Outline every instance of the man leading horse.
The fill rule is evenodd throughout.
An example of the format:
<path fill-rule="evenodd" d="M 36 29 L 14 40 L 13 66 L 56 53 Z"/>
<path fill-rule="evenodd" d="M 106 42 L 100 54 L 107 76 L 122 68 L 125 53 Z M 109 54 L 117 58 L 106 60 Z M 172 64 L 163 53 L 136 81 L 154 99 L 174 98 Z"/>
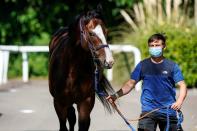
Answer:
<path fill-rule="evenodd" d="M 166 47 L 166 35 L 159 33 L 152 35 L 148 40 L 149 54 L 150 52 L 151 57 L 144 60 L 139 63 L 134 70 L 131 75 L 131 79 L 127 81 L 119 91 L 112 95 L 106 98 L 113 104 L 116 99 L 125 95 L 129 93 L 135 86 L 138 81 L 143 80 L 142 88 L 141 101 L 142 112 L 141 115 L 142 116 L 156 109 L 160 110 L 153 112 L 139 120 L 138 127 L 138 131 L 156 131 L 157 126 L 158 124 L 161 131 L 175 131 L 182 130 L 181 125 L 177 126 L 178 123 L 176 115 L 176 111 L 180 110 L 185 98 L 187 93 L 187 88 L 183 76 L 179 67 L 176 63 L 168 59 L 163 56 L 163 52 Z M 175 83 L 179 87 L 180 91 L 178 98 L 176 100 Z M 168 113 L 169 117 L 169 124 L 167 124 L 166 113 Z M 168 108 L 170 108 L 169 110 L 168 112 Z"/>

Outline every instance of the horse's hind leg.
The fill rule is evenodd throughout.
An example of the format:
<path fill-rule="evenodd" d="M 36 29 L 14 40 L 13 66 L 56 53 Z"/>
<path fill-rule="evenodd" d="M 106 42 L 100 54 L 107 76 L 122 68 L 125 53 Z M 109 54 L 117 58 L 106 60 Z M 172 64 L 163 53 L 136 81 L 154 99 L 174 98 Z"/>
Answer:
<path fill-rule="evenodd" d="M 58 102 L 54 100 L 54 104 L 55 110 L 57 114 L 59 121 L 60 127 L 59 131 L 68 131 L 67 127 L 66 127 L 67 113 L 67 108 L 68 107 L 64 106 Z"/>
<path fill-rule="evenodd" d="M 94 105 L 94 97 L 88 97 L 86 100 L 81 102 L 82 103 L 77 104 L 77 107 L 79 115 L 79 131 L 88 131 L 90 124 L 90 114 L 92 109 Z"/>
<path fill-rule="evenodd" d="M 69 115 L 67 115 L 69 123 L 69 131 L 74 131 L 74 126 L 76 122 L 76 119 L 75 110 L 73 106 L 72 106 L 68 108 L 67 113 Z"/>

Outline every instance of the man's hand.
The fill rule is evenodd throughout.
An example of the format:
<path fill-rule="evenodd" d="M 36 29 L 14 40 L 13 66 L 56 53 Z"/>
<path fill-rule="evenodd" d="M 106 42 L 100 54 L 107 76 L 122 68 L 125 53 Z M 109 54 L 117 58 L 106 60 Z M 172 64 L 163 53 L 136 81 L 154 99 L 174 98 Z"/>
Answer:
<path fill-rule="evenodd" d="M 172 104 L 171 108 L 177 111 L 181 109 L 182 103 L 183 102 L 176 101 L 176 102 Z"/>
<path fill-rule="evenodd" d="M 114 95 L 110 95 L 107 97 L 105 98 L 112 104 L 114 104 L 115 100 L 118 98 L 116 94 L 112 94 Z"/>

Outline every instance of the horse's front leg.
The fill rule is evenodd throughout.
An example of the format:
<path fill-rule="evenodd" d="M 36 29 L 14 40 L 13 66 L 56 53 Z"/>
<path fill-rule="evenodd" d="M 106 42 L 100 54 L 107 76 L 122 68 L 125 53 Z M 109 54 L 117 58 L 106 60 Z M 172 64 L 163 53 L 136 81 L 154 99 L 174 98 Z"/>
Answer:
<path fill-rule="evenodd" d="M 66 106 L 63 104 L 55 100 L 54 99 L 54 104 L 55 110 L 57 114 L 59 121 L 60 127 L 59 131 L 68 131 L 67 126 L 66 128 L 67 114 L 67 106 Z"/>
<path fill-rule="evenodd" d="M 75 110 L 73 106 L 72 106 L 68 108 L 67 112 L 68 116 L 67 114 L 69 125 L 69 131 L 74 131 L 74 127 L 76 122 L 76 119 Z"/>
<path fill-rule="evenodd" d="M 87 98 L 83 101 L 78 104 L 77 105 L 79 120 L 79 131 L 88 131 L 90 124 L 90 114 L 93 108 L 95 100 L 95 96 L 91 96 L 93 97 L 89 97 Z"/>

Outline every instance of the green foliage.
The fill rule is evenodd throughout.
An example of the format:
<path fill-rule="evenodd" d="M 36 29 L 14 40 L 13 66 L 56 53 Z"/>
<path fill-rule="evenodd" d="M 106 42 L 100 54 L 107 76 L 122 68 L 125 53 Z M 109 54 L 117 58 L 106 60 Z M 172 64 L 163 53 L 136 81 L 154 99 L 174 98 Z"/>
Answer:
<path fill-rule="evenodd" d="M 36 53 L 31 53 L 29 56 L 29 66 L 30 64 L 29 69 L 30 77 L 46 76 L 48 75 L 48 54 L 38 53 L 34 54 Z"/>
<path fill-rule="evenodd" d="M 42 37 L 41 34 L 44 33 L 50 35 L 55 32 L 58 28 L 62 26 L 66 26 L 71 23 L 76 15 L 83 11 L 87 7 L 90 9 L 95 8 L 100 2 L 103 7 L 103 13 L 109 26 L 112 26 L 118 23 L 120 21 L 114 21 L 114 17 L 118 16 L 119 8 L 129 6 L 130 8 L 134 0 L 123 0 L 113 1 L 109 0 L 105 1 L 87 1 L 81 0 L 77 1 L 59 1 L 61 0 L 53 1 L 48 1 L 32 0 L 34 1 L 26 0 L 2 0 L 0 4 L 0 44 L 19 44 L 19 43 L 23 45 L 28 44 L 35 44 L 29 42 L 33 41 L 31 39 Z M 45 40 L 43 44 L 48 44 L 49 40 Z"/>
<path fill-rule="evenodd" d="M 115 0 L 116 6 L 119 7 L 128 7 L 126 8 L 132 7 L 133 4 L 135 0 Z"/>
<path fill-rule="evenodd" d="M 19 54 L 11 53 L 10 56 L 10 60 L 8 68 L 9 69 L 8 72 L 8 77 L 10 78 L 14 78 L 22 76 L 22 57 L 21 56 L 23 55 Z"/>
<path fill-rule="evenodd" d="M 169 40 L 168 46 L 166 52 L 166 57 L 176 61 L 180 66 L 183 72 L 186 82 L 187 83 L 189 87 L 197 87 L 197 62 L 196 64 L 197 56 L 197 38 L 196 36 L 197 32 L 197 28 L 194 27 L 189 29 L 184 29 L 180 27 L 181 28 L 175 28 L 174 32 L 167 30 L 169 32 L 165 32 L 167 33 L 169 37 L 168 42 Z"/>

